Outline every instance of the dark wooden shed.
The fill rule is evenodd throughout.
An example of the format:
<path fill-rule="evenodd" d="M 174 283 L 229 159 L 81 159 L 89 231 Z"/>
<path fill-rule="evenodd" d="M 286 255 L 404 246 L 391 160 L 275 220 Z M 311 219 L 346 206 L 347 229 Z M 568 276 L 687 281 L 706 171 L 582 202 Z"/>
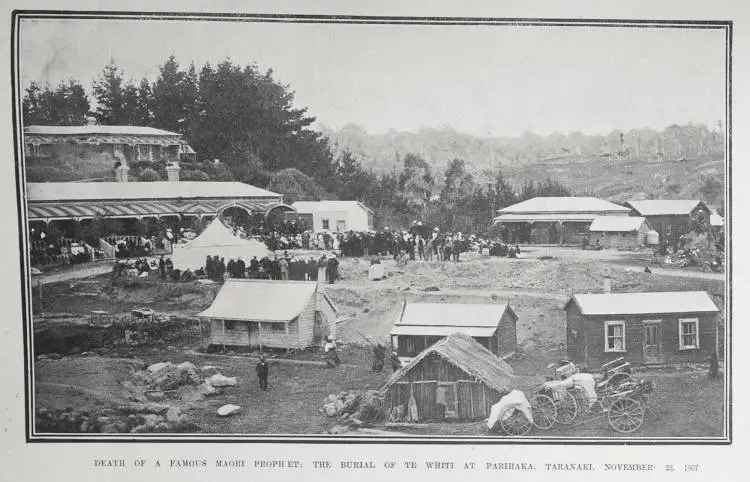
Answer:
<path fill-rule="evenodd" d="M 446 419 L 465 420 L 480 420 L 489 416 L 491 407 L 510 391 L 513 375 L 511 366 L 494 355 L 470 336 L 460 333 L 455 333 L 438 341 L 423 351 L 395 373 L 381 390 L 384 394 L 388 411 L 400 405 L 407 407 L 412 394 L 414 395 L 420 420 L 433 420 L 438 418 L 437 401 L 438 388 L 443 389 L 447 400 L 445 415 Z"/>

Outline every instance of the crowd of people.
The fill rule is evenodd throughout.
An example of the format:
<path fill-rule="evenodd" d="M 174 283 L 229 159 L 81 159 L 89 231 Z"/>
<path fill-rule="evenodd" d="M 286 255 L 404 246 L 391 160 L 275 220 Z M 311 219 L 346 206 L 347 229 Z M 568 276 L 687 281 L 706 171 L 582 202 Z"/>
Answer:
<path fill-rule="evenodd" d="M 321 279 L 331 284 L 339 279 L 339 263 L 336 255 L 324 255 L 317 259 L 311 256 L 306 259 L 292 255 L 285 251 L 283 255 L 266 256 L 259 259 L 254 255 L 247 263 L 241 258 L 227 260 L 218 256 L 207 256 L 205 266 L 195 273 L 198 276 L 204 276 L 215 281 L 221 281 L 227 278 L 239 278 L 281 280 L 314 281 Z"/>

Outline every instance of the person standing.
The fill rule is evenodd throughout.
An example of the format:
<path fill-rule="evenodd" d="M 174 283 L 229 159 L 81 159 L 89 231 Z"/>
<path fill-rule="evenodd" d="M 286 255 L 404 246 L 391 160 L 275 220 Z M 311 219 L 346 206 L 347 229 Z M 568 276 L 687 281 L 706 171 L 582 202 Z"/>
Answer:
<path fill-rule="evenodd" d="M 260 359 L 256 366 L 256 372 L 258 376 L 259 384 L 261 390 L 266 391 L 268 386 L 268 382 L 269 368 L 267 363 L 263 354 L 261 354 Z"/>
<path fill-rule="evenodd" d="M 279 269 L 281 277 L 281 280 L 288 280 L 289 278 L 289 262 L 288 262 L 286 257 L 282 257 L 279 261 Z"/>
<path fill-rule="evenodd" d="M 161 255 L 159 261 L 159 269 L 162 281 L 166 279 L 166 263 L 164 257 L 164 255 Z"/>

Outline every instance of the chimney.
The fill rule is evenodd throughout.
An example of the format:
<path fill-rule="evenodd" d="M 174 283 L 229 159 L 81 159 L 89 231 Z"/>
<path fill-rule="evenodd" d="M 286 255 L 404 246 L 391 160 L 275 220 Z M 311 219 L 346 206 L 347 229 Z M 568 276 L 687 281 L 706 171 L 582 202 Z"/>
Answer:
<path fill-rule="evenodd" d="M 128 182 L 128 174 L 129 168 L 126 164 L 122 164 L 115 169 L 116 175 L 116 181 L 119 182 Z"/>
<path fill-rule="evenodd" d="M 169 165 L 168 165 L 166 169 L 169 182 L 179 182 L 179 174 L 181 169 L 178 163 L 174 163 Z"/>
<path fill-rule="evenodd" d="M 86 118 L 86 122 L 87 126 L 94 126 L 98 124 L 96 118 L 92 116 L 90 116 Z"/>

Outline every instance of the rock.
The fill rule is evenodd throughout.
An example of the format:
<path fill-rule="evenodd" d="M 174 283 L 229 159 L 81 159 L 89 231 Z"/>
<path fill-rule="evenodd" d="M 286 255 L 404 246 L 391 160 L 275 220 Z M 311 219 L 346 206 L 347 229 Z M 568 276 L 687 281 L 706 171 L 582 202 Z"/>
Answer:
<path fill-rule="evenodd" d="M 79 430 L 83 433 L 88 433 L 93 432 L 94 428 L 94 424 L 90 421 L 88 420 L 84 420 L 81 425 Z"/>
<path fill-rule="evenodd" d="M 152 373 L 155 373 L 164 369 L 168 367 L 170 367 L 175 366 L 170 362 L 161 362 L 152 365 L 148 367 L 148 371 Z"/>
<path fill-rule="evenodd" d="M 430 286 L 422 289 L 423 292 L 435 292 L 440 291 L 439 287 L 435 286 Z"/>
<path fill-rule="evenodd" d="M 348 392 L 346 391 L 341 391 L 338 396 L 338 398 L 345 398 L 348 394 Z"/>
<path fill-rule="evenodd" d="M 156 425 L 155 430 L 157 432 L 165 433 L 171 431 L 170 426 L 166 423 L 163 422 Z"/>
<path fill-rule="evenodd" d="M 348 427 L 344 425 L 337 425 L 333 427 L 329 430 L 330 435 L 331 434 L 341 434 L 345 433 L 349 431 Z"/>
<path fill-rule="evenodd" d="M 234 414 L 238 412 L 241 408 L 240 406 L 229 404 L 228 404 L 221 407 L 217 410 L 217 415 L 221 417 L 226 417 Z"/>
<path fill-rule="evenodd" d="M 201 371 L 219 370 L 221 367 L 210 365 L 205 365 L 201 367 Z"/>
<path fill-rule="evenodd" d="M 160 391 L 152 391 L 150 392 L 146 392 L 145 394 L 147 399 L 151 401 L 161 401 L 165 399 L 166 398 L 166 394 L 164 392 Z"/>
<path fill-rule="evenodd" d="M 166 416 L 166 420 L 169 422 L 178 422 L 180 419 L 181 411 L 179 407 L 172 407 L 167 411 Z"/>
<path fill-rule="evenodd" d="M 110 424 L 103 425 L 100 430 L 100 433 L 118 433 L 118 431 L 116 425 L 112 423 L 108 423 Z"/>
<path fill-rule="evenodd" d="M 110 423 L 112 418 L 104 416 L 101 416 L 96 418 L 96 420 L 99 425 L 105 425 Z"/>
<path fill-rule="evenodd" d="M 237 386 L 237 377 L 226 377 L 220 374 L 216 374 L 206 379 L 206 382 L 215 387 Z"/>
<path fill-rule="evenodd" d="M 338 399 L 334 403 L 335 408 L 338 413 L 342 412 L 344 408 L 344 403 L 342 400 Z"/>
<path fill-rule="evenodd" d="M 177 365 L 178 370 L 186 370 L 195 371 L 196 369 L 195 365 L 190 362 L 186 361 Z"/>
<path fill-rule="evenodd" d="M 333 403 L 337 400 L 337 396 L 333 394 L 331 394 L 326 397 L 326 403 Z"/>
<path fill-rule="evenodd" d="M 337 415 L 337 411 L 335 406 L 331 403 L 324 405 L 324 410 L 327 416 L 329 417 L 333 417 Z"/>
<path fill-rule="evenodd" d="M 123 421 L 119 421 L 114 424 L 116 428 L 119 433 L 124 433 L 128 431 L 128 424 Z"/>
<path fill-rule="evenodd" d="M 198 388 L 199 393 L 204 396 L 211 396 L 220 394 L 221 390 L 217 389 L 211 384 L 207 382 L 202 383 Z"/>
<path fill-rule="evenodd" d="M 152 414 L 147 414 L 142 416 L 143 424 L 147 426 L 148 427 L 154 427 L 158 424 L 164 421 L 164 417 L 158 415 Z"/>

